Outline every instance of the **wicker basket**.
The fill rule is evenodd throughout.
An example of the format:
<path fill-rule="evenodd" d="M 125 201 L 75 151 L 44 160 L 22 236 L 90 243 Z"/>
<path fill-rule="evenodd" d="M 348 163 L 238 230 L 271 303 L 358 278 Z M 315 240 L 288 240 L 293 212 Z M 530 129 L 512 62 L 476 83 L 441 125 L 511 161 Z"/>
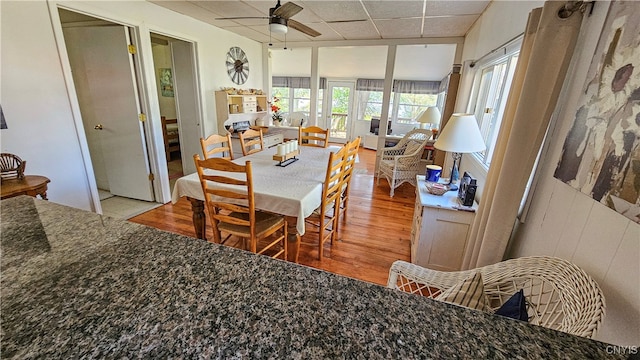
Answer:
<path fill-rule="evenodd" d="M 426 186 L 427 190 L 429 193 L 434 195 L 441 196 L 445 194 L 445 193 L 449 191 L 450 187 L 446 185 L 432 182 L 427 182 Z"/>

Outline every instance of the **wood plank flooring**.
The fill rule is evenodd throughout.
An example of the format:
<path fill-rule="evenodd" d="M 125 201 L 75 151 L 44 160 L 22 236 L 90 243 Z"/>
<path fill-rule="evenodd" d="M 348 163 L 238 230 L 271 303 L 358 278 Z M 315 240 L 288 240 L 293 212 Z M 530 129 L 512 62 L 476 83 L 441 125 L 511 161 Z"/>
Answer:
<path fill-rule="evenodd" d="M 386 284 L 389 268 L 394 260 L 410 260 L 410 236 L 415 196 L 415 188 L 407 183 L 396 189 L 393 199 L 389 195 L 389 184 L 382 178 L 378 186 L 374 177 L 375 151 L 362 148 L 359 151 L 359 162 L 352 180 L 347 221 L 341 224 L 338 241 L 333 244 L 325 243 L 325 256 L 322 261 L 317 260 L 318 247 L 310 244 L 317 244 L 318 233 L 309 228 L 303 237 L 299 257 L 299 264 L 382 285 Z M 175 204 L 167 204 L 130 219 L 130 221 L 158 228 L 167 231 L 195 237 L 191 216 L 191 206 L 187 199 L 183 198 Z M 212 239 L 212 231 L 208 223 L 207 238 Z"/>

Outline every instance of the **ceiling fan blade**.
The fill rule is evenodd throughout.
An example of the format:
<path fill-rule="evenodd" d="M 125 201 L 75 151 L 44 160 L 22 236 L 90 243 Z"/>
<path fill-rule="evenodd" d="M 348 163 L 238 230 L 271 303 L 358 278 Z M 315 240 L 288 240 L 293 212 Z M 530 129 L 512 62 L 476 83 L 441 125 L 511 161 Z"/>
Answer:
<path fill-rule="evenodd" d="M 342 23 L 357 22 L 361 22 L 368 21 L 368 19 L 355 19 L 351 20 L 340 20 L 324 21 L 328 24 L 337 23 Z"/>
<path fill-rule="evenodd" d="M 273 15 L 276 16 L 283 18 L 288 19 L 303 10 L 303 8 L 296 4 L 291 2 L 288 2 L 278 7 L 274 10 Z"/>
<path fill-rule="evenodd" d="M 214 18 L 214 20 L 228 20 L 247 19 L 267 19 L 271 18 L 267 16 L 264 16 L 260 17 L 230 17 L 218 18 Z"/>
<path fill-rule="evenodd" d="M 288 27 L 292 28 L 312 37 L 316 37 L 322 34 L 319 32 L 301 23 L 294 20 L 288 19 L 290 20 L 287 20 Z"/>

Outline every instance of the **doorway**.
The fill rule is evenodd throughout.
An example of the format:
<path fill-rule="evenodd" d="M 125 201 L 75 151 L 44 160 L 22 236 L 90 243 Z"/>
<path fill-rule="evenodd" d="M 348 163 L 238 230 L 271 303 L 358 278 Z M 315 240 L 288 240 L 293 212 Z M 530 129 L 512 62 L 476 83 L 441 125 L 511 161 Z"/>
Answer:
<path fill-rule="evenodd" d="M 139 63 L 134 51 L 135 43 L 134 29 L 126 26 L 66 10 L 59 9 L 63 35 L 73 79 L 95 181 L 100 197 L 101 211 L 110 215 L 125 218 L 150 209 L 160 204 L 155 202 L 155 197 L 148 153 L 145 128 L 139 82 Z M 114 214 L 104 206 L 108 200 L 119 210 Z"/>
<path fill-rule="evenodd" d="M 150 33 L 158 99 L 159 109 L 162 120 L 162 129 L 170 188 L 172 191 L 175 181 L 181 176 L 195 172 L 195 165 L 192 159 L 193 154 L 200 153 L 199 143 L 198 139 L 202 136 L 201 132 L 198 97 L 195 50 L 193 43 L 156 33 Z"/>
<path fill-rule="evenodd" d="M 345 143 L 351 138 L 353 113 L 353 109 L 355 84 L 351 81 L 327 81 L 328 107 L 326 122 L 330 130 L 330 142 Z"/>

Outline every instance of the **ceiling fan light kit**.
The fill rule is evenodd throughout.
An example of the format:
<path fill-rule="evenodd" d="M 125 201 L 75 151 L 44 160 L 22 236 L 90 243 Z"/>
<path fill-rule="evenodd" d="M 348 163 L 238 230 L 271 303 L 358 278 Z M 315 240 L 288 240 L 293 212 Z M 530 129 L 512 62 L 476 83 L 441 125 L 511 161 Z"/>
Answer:
<path fill-rule="evenodd" d="M 260 18 L 263 19 L 269 19 L 269 29 L 270 33 L 276 33 L 285 34 L 288 32 L 288 28 L 290 27 L 307 35 L 307 36 L 316 37 L 322 35 L 315 30 L 290 18 L 304 9 L 295 3 L 289 2 L 281 5 L 280 0 L 278 0 L 275 6 L 269 9 L 269 16 L 261 17 L 255 17 L 251 16 L 247 17 L 238 17 L 216 18 L 216 20 L 227 20 L 250 19 Z"/>
<path fill-rule="evenodd" d="M 269 27 L 271 32 L 276 33 L 286 34 L 288 30 L 287 24 L 285 19 L 277 17 L 272 17 L 270 21 Z"/>

